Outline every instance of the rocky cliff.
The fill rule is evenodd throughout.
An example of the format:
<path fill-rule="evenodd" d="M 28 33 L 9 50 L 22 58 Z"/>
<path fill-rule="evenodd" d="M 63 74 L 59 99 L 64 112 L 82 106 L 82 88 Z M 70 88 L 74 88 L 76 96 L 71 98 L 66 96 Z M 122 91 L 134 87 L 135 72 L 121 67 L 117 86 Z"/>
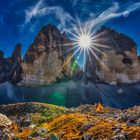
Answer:
<path fill-rule="evenodd" d="M 21 46 L 19 43 L 15 48 L 14 52 L 13 52 L 12 56 L 6 59 L 5 60 L 4 55 L 2 51 L 0 51 L 0 83 L 7 81 L 9 81 L 13 83 L 18 83 L 19 81 L 20 83 L 22 70 L 21 65 Z"/>
<path fill-rule="evenodd" d="M 64 62 L 70 54 L 72 52 L 70 52 L 66 54 L 65 51 L 68 49 L 67 46 L 62 45 L 71 41 L 66 37 L 66 36 L 59 31 L 56 27 L 52 25 L 47 25 L 49 26 L 44 26 L 38 34 L 35 39 L 31 46 L 28 49 L 23 60 L 22 65 L 23 73 L 22 78 L 23 78 L 21 82 L 18 84 L 23 85 L 44 85 L 49 84 L 56 81 L 57 79 L 62 78 L 63 78 L 64 74 L 69 75 L 70 77 L 71 73 L 70 66 L 69 64 L 72 62 L 66 63 L 68 64 L 64 66 Z"/>
<path fill-rule="evenodd" d="M 103 26 L 97 33 L 97 35 L 98 37 L 96 42 L 105 47 L 105 48 L 96 46 L 102 51 L 103 54 L 98 53 L 97 55 L 98 55 L 101 60 L 103 64 L 100 64 L 102 63 L 95 61 L 92 65 L 89 63 L 87 63 L 88 73 L 94 66 L 94 70 L 89 72 L 91 73 L 87 75 L 92 75 L 90 76 L 96 75 L 96 79 L 97 81 L 118 83 L 127 83 L 136 82 L 140 80 L 140 67 L 138 59 L 137 51 L 137 47 L 135 43 L 132 39 L 125 35 L 121 33 L 119 33 L 114 30 Z M 91 58 L 95 60 L 94 56 Z"/>
<path fill-rule="evenodd" d="M 140 65 L 138 60 L 137 51 L 137 47 L 134 41 L 130 38 L 123 34 L 117 32 L 109 28 L 103 27 L 97 31 L 98 40 L 97 38 L 96 43 L 109 47 L 108 49 L 100 47 L 99 48 L 103 54 L 96 52 L 98 56 L 107 68 L 107 70 L 92 54 L 91 60 L 93 64 L 89 63 L 89 58 L 87 59 L 86 70 L 84 73 L 79 70 L 79 71 L 74 72 L 71 66 L 73 65 L 74 60 L 71 60 L 71 57 L 74 51 L 67 51 L 74 46 L 70 46 L 64 45 L 72 42 L 68 38 L 65 33 L 61 33 L 54 25 L 48 25 L 43 27 L 37 35 L 35 39 L 28 49 L 23 59 L 21 61 L 21 48 L 20 44 L 17 45 L 11 57 L 6 59 L 3 56 L 3 52 L 0 52 L 0 83 L 7 81 L 10 81 L 14 83 L 18 83 L 18 85 L 28 86 L 41 85 L 47 85 L 51 83 L 55 82 L 59 79 L 63 79 L 64 76 L 73 77 L 77 80 L 78 76 L 78 81 L 84 78 L 86 81 L 90 80 L 94 82 L 99 81 L 97 82 L 120 83 L 127 83 L 136 82 L 140 80 Z"/>

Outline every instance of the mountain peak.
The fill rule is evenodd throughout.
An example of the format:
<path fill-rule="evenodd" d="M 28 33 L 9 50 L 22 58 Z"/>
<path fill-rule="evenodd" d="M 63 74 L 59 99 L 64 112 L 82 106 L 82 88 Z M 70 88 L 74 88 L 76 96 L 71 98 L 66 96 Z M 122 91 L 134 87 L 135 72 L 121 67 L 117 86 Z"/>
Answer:
<path fill-rule="evenodd" d="M 69 50 L 74 46 L 63 45 L 66 44 L 71 43 L 70 39 L 65 35 L 67 34 L 61 32 L 55 25 L 49 24 L 44 26 L 37 35 L 33 43 L 29 47 L 22 62 L 21 57 L 21 47 L 19 43 L 16 47 L 15 50 L 10 58 L 5 60 L 1 51 L 0 54 L 0 62 L 1 66 L 0 75 L 0 83 L 9 80 L 16 81 L 17 84 L 20 81 L 19 85 L 25 85 L 29 86 L 38 85 L 46 85 L 54 82 L 66 75 L 70 78 L 76 74 L 71 68 L 73 62 L 74 61 L 70 59 L 74 52 Z M 107 27 L 103 26 L 97 33 L 99 41 L 99 43 L 97 39 L 97 44 L 104 47 L 99 49 L 106 55 L 98 54 L 100 59 L 106 66 L 110 72 L 107 72 L 104 68 L 93 56 L 91 57 L 92 63 L 87 63 L 86 68 L 86 77 L 92 81 L 101 81 L 109 83 L 113 81 L 117 83 L 126 83 L 135 82 L 139 80 L 139 68 L 137 52 L 136 45 L 133 40 L 125 35 Z M 106 50 L 106 46 L 110 48 Z M 130 78 L 130 72 L 135 74 L 131 74 Z M 8 67 L 8 70 L 4 70 Z M 123 76 L 119 76 L 123 73 Z M 8 76 L 10 72 L 10 77 Z M 11 71 L 12 68 L 12 73 Z M 21 74 L 22 71 L 22 76 Z"/>
<path fill-rule="evenodd" d="M 49 24 L 47 25 L 42 27 L 42 28 L 38 34 L 37 35 L 33 43 L 35 46 L 39 46 L 41 45 L 45 47 L 45 49 L 48 49 L 49 46 L 54 46 L 54 43 L 60 44 L 62 36 L 62 35 L 59 30 L 55 25 Z M 55 45 L 56 47 L 56 44 Z"/>
<path fill-rule="evenodd" d="M 50 32 L 55 32 L 60 33 L 59 29 L 54 25 L 53 24 L 49 24 L 44 26 L 43 26 L 40 31 L 38 35 L 42 33 L 45 33 L 46 34 Z"/>
<path fill-rule="evenodd" d="M 24 74 L 21 84 L 26 84 L 31 80 L 30 84 L 34 83 L 34 85 L 39 84 L 37 83 L 43 84 L 47 84 L 57 80 L 55 79 L 62 77 L 63 77 L 64 68 L 63 67 L 63 62 L 66 58 L 69 55 L 64 56 L 64 49 L 63 44 L 65 44 L 69 39 L 63 34 L 61 34 L 61 33 L 55 25 L 48 24 L 48 25 L 43 27 L 38 34 L 35 39 L 31 46 L 28 49 L 25 55 L 24 59 L 24 63 L 22 66 Z M 70 66 L 65 66 L 65 71 L 67 71 L 66 68 L 70 70 Z"/>
<path fill-rule="evenodd" d="M 58 28 L 53 24 L 49 24 L 44 26 L 43 25 L 42 29 L 54 29 L 58 30 Z"/>
<path fill-rule="evenodd" d="M 121 54 L 125 52 L 126 51 L 131 51 L 131 50 L 136 48 L 137 45 L 136 44 L 131 38 L 124 34 L 116 31 L 116 30 L 110 28 L 105 26 L 102 26 L 97 32 L 96 34 L 100 34 L 99 37 L 102 40 L 104 40 L 100 42 L 108 46 L 110 46 L 112 44 L 113 49 L 115 49 L 117 53 L 118 51 L 119 55 L 121 52 Z"/>
<path fill-rule="evenodd" d="M 21 59 L 21 44 L 20 43 L 15 46 L 15 50 L 13 51 L 12 58 L 14 62 L 18 61 L 19 63 Z"/>

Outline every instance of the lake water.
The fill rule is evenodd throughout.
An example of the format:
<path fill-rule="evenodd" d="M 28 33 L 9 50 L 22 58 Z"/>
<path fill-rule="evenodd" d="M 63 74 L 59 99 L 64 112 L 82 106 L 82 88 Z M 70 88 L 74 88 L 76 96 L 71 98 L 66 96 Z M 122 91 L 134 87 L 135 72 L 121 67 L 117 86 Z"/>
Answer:
<path fill-rule="evenodd" d="M 112 85 L 101 83 L 96 84 L 88 82 L 87 84 L 86 84 L 82 82 L 77 82 L 69 81 L 67 82 L 63 82 L 54 84 L 54 85 L 38 87 L 18 87 L 7 82 L 0 85 L 0 104 L 5 104 L 21 102 L 37 102 L 48 103 L 58 105 L 62 105 L 68 107 L 74 107 L 78 106 L 82 104 L 94 104 L 100 102 L 104 104 L 105 105 L 118 108 L 126 108 L 131 107 L 136 105 L 140 105 L 140 83 L 131 84 L 123 85 L 117 86 L 119 85 Z"/>

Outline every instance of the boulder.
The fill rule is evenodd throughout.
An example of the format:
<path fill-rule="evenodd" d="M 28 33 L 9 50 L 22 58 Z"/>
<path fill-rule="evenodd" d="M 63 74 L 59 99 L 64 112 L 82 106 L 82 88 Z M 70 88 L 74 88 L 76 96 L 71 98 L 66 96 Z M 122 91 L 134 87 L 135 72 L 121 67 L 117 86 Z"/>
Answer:
<path fill-rule="evenodd" d="M 82 140 L 91 140 L 93 136 L 92 134 L 84 134 L 82 138 Z"/>
<path fill-rule="evenodd" d="M 6 118 L 8 117 L 2 114 L 0 114 L 0 139 L 3 140 L 8 140 L 12 139 L 12 134 L 10 129 L 9 128 L 11 125 L 12 127 L 12 121 L 8 118 Z"/>
<path fill-rule="evenodd" d="M 4 128 L 11 126 L 12 125 L 12 121 L 8 118 L 6 118 L 8 117 L 2 114 L 0 114 L 0 127 L 6 127 Z"/>
<path fill-rule="evenodd" d="M 109 139 L 112 140 L 129 140 L 129 138 L 127 134 L 125 133 L 120 133 L 116 135 Z"/>

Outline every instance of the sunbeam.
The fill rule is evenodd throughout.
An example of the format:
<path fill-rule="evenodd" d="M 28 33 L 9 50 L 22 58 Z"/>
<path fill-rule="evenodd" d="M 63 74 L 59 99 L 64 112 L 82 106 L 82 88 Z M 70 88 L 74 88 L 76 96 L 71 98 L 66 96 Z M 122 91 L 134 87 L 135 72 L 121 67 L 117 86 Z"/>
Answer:
<path fill-rule="evenodd" d="M 86 63 L 88 63 L 87 60 L 88 60 L 87 57 L 89 57 L 91 66 L 93 62 L 92 58 L 93 59 L 95 59 L 107 70 L 108 70 L 107 66 L 104 63 L 100 58 L 98 55 L 99 54 L 103 56 L 104 56 L 104 53 L 99 48 L 110 49 L 110 47 L 101 43 L 103 39 L 104 40 L 108 38 L 102 37 L 106 32 L 102 32 L 102 33 L 95 34 L 93 30 L 92 31 L 90 26 L 90 29 L 87 25 L 87 23 L 83 24 L 78 20 L 76 21 L 78 22 L 77 26 L 74 27 L 73 30 L 67 32 L 70 37 L 71 43 L 67 43 L 62 45 L 65 46 L 71 46 L 73 47 L 69 48 L 67 52 L 64 53 L 66 53 L 73 50 L 74 52 L 71 56 L 65 63 L 65 64 L 71 61 L 76 55 L 77 53 L 78 57 L 75 59 L 79 60 L 80 58 L 84 59 L 82 60 L 83 64 L 82 67 L 83 71 L 85 71 Z M 94 57 L 90 56 L 93 55 Z"/>

